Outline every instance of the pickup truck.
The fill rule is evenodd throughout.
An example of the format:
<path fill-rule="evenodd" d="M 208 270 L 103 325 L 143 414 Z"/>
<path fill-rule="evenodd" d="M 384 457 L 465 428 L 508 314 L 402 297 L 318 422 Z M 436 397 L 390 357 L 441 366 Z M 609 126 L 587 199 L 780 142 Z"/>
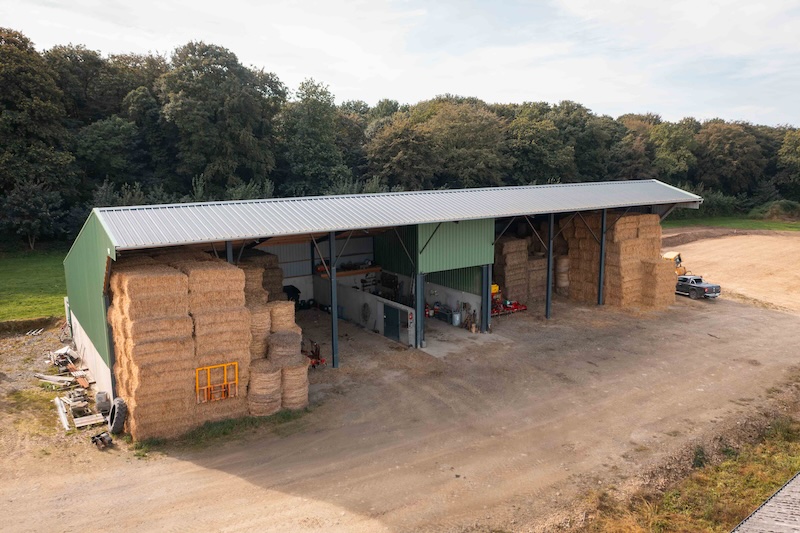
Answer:
<path fill-rule="evenodd" d="M 691 299 L 708 298 L 717 298 L 720 294 L 720 286 L 714 284 L 706 283 L 701 276 L 689 275 L 682 275 L 677 277 L 676 290 L 676 294 L 688 295 Z"/>

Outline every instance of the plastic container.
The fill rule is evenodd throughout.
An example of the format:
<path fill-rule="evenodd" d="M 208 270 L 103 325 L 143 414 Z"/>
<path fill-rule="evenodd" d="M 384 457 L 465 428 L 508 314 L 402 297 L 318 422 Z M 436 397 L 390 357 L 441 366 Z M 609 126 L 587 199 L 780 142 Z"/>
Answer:
<path fill-rule="evenodd" d="M 452 325 L 458 328 L 461 324 L 461 312 L 459 311 L 454 311 L 452 314 Z"/>

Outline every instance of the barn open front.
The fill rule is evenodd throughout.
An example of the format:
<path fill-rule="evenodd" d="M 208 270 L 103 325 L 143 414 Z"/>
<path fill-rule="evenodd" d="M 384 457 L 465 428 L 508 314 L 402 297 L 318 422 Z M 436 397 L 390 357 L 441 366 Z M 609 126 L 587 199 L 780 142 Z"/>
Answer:
<path fill-rule="evenodd" d="M 406 347 L 425 347 L 430 343 L 447 343 L 447 335 L 430 335 L 431 325 L 461 328 L 471 336 L 490 333 L 492 318 L 520 310 L 550 317 L 554 293 L 585 304 L 604 303 L 625 307 L 663 308 L 674 302 L 672 265 L 659 259 L 660 217 L 677 207 L 698 207 L 701 198 L 653 180 L 638 182 L 535 186 L 467 190 L 95 209 L 65 261 L 70 316 L 85 329 L 79 350 L 96 355 L 98 381 L 129 404 L 127 427 L 133 438 L 174 437 L 206 422 L 251 415 L 264 416 L 286 409 L 301 409 L 308 404 L 308 365 L 326 363 L 328 372 L 339 367 L 340 318 L 355 324 L 360 335 L 382 335 Z M 295 315 L 313 309 L 328 313 L 329 339 L 309 339 L 295 321 Z"/>

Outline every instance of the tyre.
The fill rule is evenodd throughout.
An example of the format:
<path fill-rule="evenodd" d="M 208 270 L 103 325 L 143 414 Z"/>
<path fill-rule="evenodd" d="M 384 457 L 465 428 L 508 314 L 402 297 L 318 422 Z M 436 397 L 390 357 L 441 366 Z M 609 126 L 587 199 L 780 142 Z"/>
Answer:
<path fill-rule="evenodd" d="M 108 417 L 108 425 L 109 431 L 113 434 L 123 433 L 125 420 L 127 413 L 127 406 L 122 398 L 117 397 L 113 400 Z"/>
<path fill-rule="evenodd" d="M 691 289 L 689 293 L 689 297 L 694 300 L 698 299 L 699 297 L 699 295 L 696 289 Z"/>

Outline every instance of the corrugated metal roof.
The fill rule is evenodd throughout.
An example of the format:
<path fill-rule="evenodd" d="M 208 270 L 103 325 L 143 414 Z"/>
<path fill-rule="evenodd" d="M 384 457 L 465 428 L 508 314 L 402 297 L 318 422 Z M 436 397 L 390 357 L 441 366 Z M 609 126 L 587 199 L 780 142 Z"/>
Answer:
<path fill-rule="evenodd" d="M 448 190 L 314 197 L 102 208 L 95 211 L 119 250 L 220 241 L 263 238 L 273 236 L 374 228 L 439 222 L 567 212 L 636 206 L 674 204 L 695 207 L 702 201 L 700 197 L 656 180 L 632 181 Z"/>
<path fill-rule="evenodd" d="M 800 472 L 792 478 L 779 490 L 733 530 L 732 533 L 764 533 L 795 532 L 800 531 Z"/>

